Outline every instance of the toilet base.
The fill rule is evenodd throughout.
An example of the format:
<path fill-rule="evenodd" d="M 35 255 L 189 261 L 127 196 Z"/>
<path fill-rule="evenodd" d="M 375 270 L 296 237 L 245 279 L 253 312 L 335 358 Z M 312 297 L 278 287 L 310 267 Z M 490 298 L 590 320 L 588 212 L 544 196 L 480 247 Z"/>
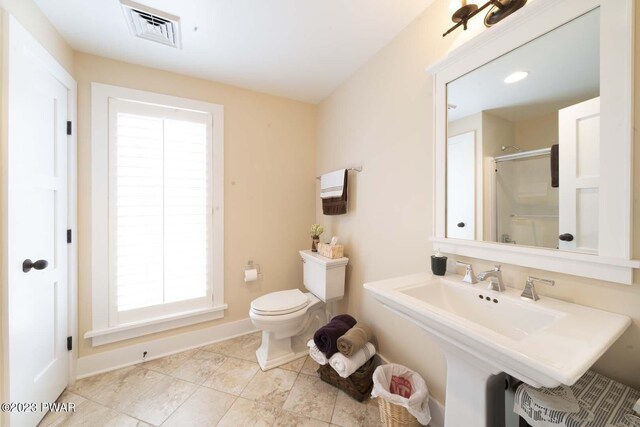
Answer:
<path fill-rule="evenodd" d="M 327 315 L 325 311 L 325 305 L 318 301 L 311 308 L 310 312 L 305 315 L 304 319 L 297 328 L 288 331 L 278 325 L 278 327 L 266 328 L 264 323 L 256 323 L 256 318 L 251 318 L 256 326 L 262 329 L 262 341 L 260 346 L 256 352 L 256 356 L 261 369 L 264 371 L 271 369 L 305 356 L 309 354 L 307 343 L 312 338 L 316 330 L 327 323 Z"/>
<path fill-rule="evenodd" d="M 295 337 L 276 339 L 274 335 L 267 331 L 263 331 L 262 344 L 256 351 L 256 357 L 261 369 L 264 371 L 277 367 L 303 357 L 306 357 L 309 353 L 306 344 L 299 337 Z"/>

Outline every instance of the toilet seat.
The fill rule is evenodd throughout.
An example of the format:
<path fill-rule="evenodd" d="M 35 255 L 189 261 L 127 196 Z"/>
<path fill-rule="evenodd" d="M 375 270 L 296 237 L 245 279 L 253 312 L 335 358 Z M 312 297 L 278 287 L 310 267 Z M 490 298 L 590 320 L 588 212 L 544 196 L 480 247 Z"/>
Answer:
<path fill-rule="evenodd" d="M 251 310 L 256 314 L 264 316 L 275 316 L 293 313 L 302 309 L 309 305 L 310 301 L 307 295 L 298 289 L 287 290 L 275 292 L 264 295 L 252 301 L 251 306 Z"/>

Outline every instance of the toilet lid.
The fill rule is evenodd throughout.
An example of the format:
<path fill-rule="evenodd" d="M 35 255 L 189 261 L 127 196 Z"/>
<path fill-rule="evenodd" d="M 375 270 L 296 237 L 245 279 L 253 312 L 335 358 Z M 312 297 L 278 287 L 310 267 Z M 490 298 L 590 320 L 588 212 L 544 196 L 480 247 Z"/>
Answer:
<path fill-rule="evenodd" d="M 309 304 L 309 300 L 306 294 L 305 294 L 298 289 L 291 289 L 293 290 L 280 291 L 267 294 L 252 301 L 251 305 L 251 309 L 255 312 L 260 314 L 271 315 L 288 314 L 300 310 Z"/>

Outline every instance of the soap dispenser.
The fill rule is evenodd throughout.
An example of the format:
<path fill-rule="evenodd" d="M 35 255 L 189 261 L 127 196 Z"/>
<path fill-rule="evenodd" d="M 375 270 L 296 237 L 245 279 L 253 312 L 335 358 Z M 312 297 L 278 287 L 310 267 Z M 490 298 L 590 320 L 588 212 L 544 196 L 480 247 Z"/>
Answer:
<path fill-rule="evenodd" d="M 444 276 L 446 271 L 447 265 L 447 257 L 441 254 L 439 248 L 435 255 L 431 255 L 431 264 L 432 274 L 440 276 Z"/>

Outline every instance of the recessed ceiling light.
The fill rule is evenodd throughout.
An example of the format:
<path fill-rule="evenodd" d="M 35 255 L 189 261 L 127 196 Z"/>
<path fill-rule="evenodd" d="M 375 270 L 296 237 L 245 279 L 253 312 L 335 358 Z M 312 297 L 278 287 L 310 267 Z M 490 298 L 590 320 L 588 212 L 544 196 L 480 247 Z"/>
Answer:
<path fill-rule="evenodd" d="M 511 74 L 504 79 L 505 84 L 510 84 L 518 82 L 526 78 L 527 77 L 529 73 L 525 71 L 518 71 Z"/>

